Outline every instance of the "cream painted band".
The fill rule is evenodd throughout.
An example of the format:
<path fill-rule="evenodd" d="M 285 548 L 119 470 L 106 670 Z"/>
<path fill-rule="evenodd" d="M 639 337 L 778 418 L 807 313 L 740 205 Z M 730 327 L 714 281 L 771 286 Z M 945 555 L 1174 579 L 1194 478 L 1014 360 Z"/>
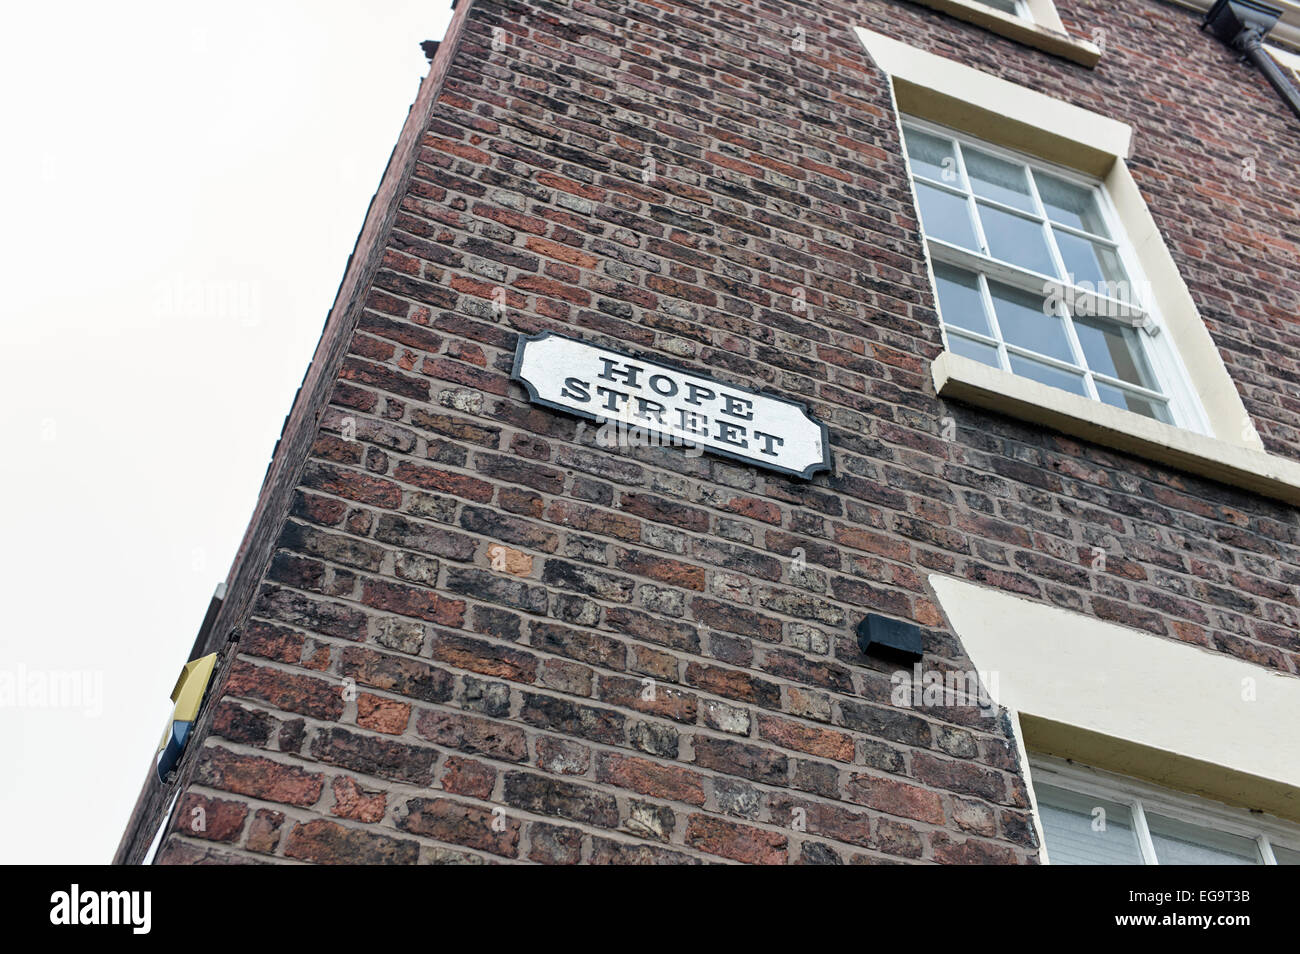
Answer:
<path fill-rule="evenodd" d="M 1017 713 L 1027 748 L 1290 819 L 1300 818 L 1300 679 L 1223 655 L 945 576 L 931 575 L 928 580 L 975 670 L 997 672 L 996 685 L 988 687 L 999 704 Z"/>
<path fill-rule="evenodd" d="M 1097 176 L 1105 175 L 1118 157 L 1128 156 L 1133 131 L 1128 125 L 860 27 L 856 31 L 874 63 L 893 80 L 899 111 L 966 131 L 979 137 Z"/>
<path fill-rule="evenodd" d="M 1091 43 L 1073 38 L 1068 34 L 1057 13 L 1053 0 L 1026 0 L 1031 19 L 1009 14 L 974 0 L 915 0 L 920 4 L 946 13 L 955 18 L 976 24 L 992 32 L 1036 49 L 1056 55 L 1091 68 L 1101 59 L 1101 50 Z"/>
<path fill-rule="evenodd" d="M 936 391 L 941 397 L 961 401 L 1054 429 L 1058 431 L 1295 505 L 1300 505 L 1300 463 L 1173 426 L 1019 376 L 946 351 L 933 360 L 931 369 Z"/>

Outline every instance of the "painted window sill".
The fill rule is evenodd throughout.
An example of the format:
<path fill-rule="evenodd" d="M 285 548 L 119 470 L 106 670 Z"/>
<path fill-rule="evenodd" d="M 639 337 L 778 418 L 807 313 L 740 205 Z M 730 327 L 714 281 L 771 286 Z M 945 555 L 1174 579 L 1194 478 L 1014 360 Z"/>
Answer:
<path fill-rule="evenodd" d="M 955 18 L 978 25 L 994 33 L 1022 44 L 1066 59 L 1089 68 L 1094 68 L 1100 60 L 1101 50 L 1094 44 L 1074 38 L 1065 33 L 995 9 L 971 0 L 915 0 L 921 5 L 943 12 Z"/>
<path fill-rule="evenodd" d="M 1137 414 L 1066 392 L 946 351 L 934 360 L 930 369 L 939 396 L 975 405 L 1188 472 L 1294 505 L 1300 504 L 1300 463 L 1259 450 L 1168 425 Z"/>

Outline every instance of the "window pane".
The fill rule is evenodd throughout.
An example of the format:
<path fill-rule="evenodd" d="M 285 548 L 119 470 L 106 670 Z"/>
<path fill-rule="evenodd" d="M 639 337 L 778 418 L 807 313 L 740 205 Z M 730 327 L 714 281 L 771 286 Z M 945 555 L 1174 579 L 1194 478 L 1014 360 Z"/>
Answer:
<path fill-rule="evenodd" d="M 1094 189 L 1077 185 L 1040 171 L 1035 171 L 1034 176 L 1041 197 L 1050 219 L 1059 223 L 1105 237 L 1111 237 L 1104 224 Z"/>
<path fill-rule="evenodd" d="M 963 155 L 967 173 L 976 194 L 1029 212 L 1036 211 L 1030 192 L 1026 170 L 1021 164 L 1009 162 L 968 147 L 963 147 Z"/>
<path fill-rule="evenodd" d="M 1018 14 L 1016 0 L 976 0 L 984 5 L 1011 14 Z"/>
<path fill-rule="evenodd" d="M 1132 411 L 1165 423 L 1172 423 L 1166 402 L 1158 401 L 1114 387 L 1099 380 L 1095 381 L 1100 401 L 1116 407 Z"/>
<path fill-rule="evenodd" d="M 954 353 L 980 362 L 993 367 L 1000 367 L 997 349 L 984 343 L 966 337 L 949 330 L 948 339 L 949 349 Z"/>
<path fill-rule="evenodd" d="M 939 303 L 942 318 L 946 324 L 965 328 L 987 336 L 994 337 L 986 314 L 977 276 L 973 273 L 947 265 L 936 264 L 934 271 L 938 287 Z"/>
<path fill-rule="evenodd" d="M 1282 847 L 1276 844 L 1270 844 L 1276 861 L 1278 865 L 1300 865 L 1300 851 Z"/>
<path fill-rule="evenodd" d="M 1161 865 L 1241 865 L 1263 864 L 1257 845 L 1253 839 L 1216 831 L 1147 812 L 1146 817 L 1158 860 Z"/>
<path fill-rule="evenodd" d="M 991 281 L 989 286 L 1003 340 L 1028 350 L 1074 364 L 1064 322 L 1059 316 L 1044 314 L 1046 297 L 1017 289 Z"/>
<path fill-rule="evenodd" d="M 1127 275 L 1114 249 L 1055 228 L 1054 232 L 1066 267 L 1067 279 L 1078 285 L 1086 282 L 1091 289 L 1128 302 L 1132 297 Z"/>
<path fill-rule="evenodd" d="M 979 251 L 966 199 L 918 182 L 916 186 L 924 232 L 928 237 L 940 239 L 971 250 Z"/>
<path fill-rule="evenodd" d="M 1158 390 L 1142 349 L 1142 344 L 1135 329 L 1101 320 L 1086 319 L 1075 317 L 1075 328 L 1088 365 L 1092 370 L 1117 379 L 1153 390 Z"/>
<path fill-rule="evenodd" d="M 995 258 L 1049 276 L 1056 276 L 1056 269 L 1052 261 L 1042 227 L 1039 223 L 980 203 L 979 212 L 989 246 L 989 253 Z"/>
<path fill-rule="evenodd" d="M 1093 864 L 1104 865 L 1143 864 L 1129 807 L 1090 796 L 1086 796 L 1045 785 L 1035 785 L 1034 789 L 1050 862 L 1054 865 L 1070 865 Z"/>
<path fill-rule="evenodd" d="M 1059 388 L 1086 397 L 1086 390 L 1082 376 L 1017 355 L 1009 354 L 1011 369 L 1014 373 L 1053 387 Z"/>
<path fill-rule="evenodd" d="M 905 127 L 904 132 L 906 147 L 912 169 L 915 174 L 946 183 L 959 188 L 961 184 L 955 155 L 951 141 L 911 128 Z"/>

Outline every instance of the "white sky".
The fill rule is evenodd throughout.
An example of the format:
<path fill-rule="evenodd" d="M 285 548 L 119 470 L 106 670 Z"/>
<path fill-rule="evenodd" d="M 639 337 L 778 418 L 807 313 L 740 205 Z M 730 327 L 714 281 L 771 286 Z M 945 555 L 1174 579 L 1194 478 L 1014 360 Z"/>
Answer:
<path fill-rule="evenodd" d="M 10 4 L 0 36 L 0 435 L 0 498 L 5 501 L 0 553 L 0 863 L 110 861 L 171 710 L 168 697 L 217 583 L 224 578 L 250 516 L 280 426 L 309 360 L 370 200 L 427 65 L 418 43 L 444 36 L 451 0 L 231 0 L 215 5 L 82 2 Z M 44 707 L 29 693 L 4 697 L 5 681 L 24 673 L 48 684 L 53 671 L 84 674 L 90 705 Z"/>

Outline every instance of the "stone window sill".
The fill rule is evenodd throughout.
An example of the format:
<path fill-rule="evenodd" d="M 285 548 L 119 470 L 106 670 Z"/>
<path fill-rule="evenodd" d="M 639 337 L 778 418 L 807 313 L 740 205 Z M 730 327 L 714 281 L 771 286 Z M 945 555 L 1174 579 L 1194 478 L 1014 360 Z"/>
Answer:
<path fill-rule="evenodd" d="M 936 390 L 941 397 L 975 405 L 1188 472 L 1294 505 L 1300 504 L 1300 463 L 1291 460 L 1170 425 L 1032 381 L 946 351 L 934 360 L 931 370 Z"/>
<path fill-rule="evenodd" d="M 1071 37 L 1063 29 L 1057 30 L 970 0 L 915 0 L 920 4 L 947 14 L 955 18 L 978 25 L 994 33 L 1025 45 L 1066 59 L 1089 68 L 1094 68 L 1100 60 L 1101 50 L 1094 44 Z"/>

